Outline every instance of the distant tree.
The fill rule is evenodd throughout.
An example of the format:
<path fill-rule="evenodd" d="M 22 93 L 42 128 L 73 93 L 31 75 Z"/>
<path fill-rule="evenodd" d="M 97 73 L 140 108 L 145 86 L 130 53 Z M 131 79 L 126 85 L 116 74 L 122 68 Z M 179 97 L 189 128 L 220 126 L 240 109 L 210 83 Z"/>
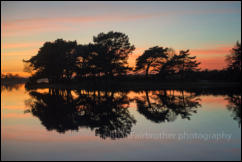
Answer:
<path fill-rule="evenodd" d="M 96 36 L 93 37 L 94 44 L 96 48 L 95 54 L 97 55 L 93 57 L 93 59 L 96 64 L 97 68 L 101 70 L 106 76 L 110 76 L 124 74 L 130 69 L 128 66 L 127 59 L 128 61 L 128 55 L 132 53 L 135 49 L 134 45 L 130 44 L 128 36 L 123 33 L 110 31 L 111 32 L 105 33 L 101 33 Z"/>
<path fill-rule="evenodd" d="M 145 50 L 143 54 L 136 59 L 136 67 L 135 71 L 143 70 L 145 69 L 146 78 L 148 75 L 150 67 L 155 68 L 162 66 L 167 60 L 168 58 L 168 54 L 167 52 L 168 48 L 158 47 L 160 46 L 154 46 L 156 47 L 152 47 L 147 50 Z"/>
<path fill-rule="evenodd" d="M 58 39 L 53 42 L 46 42 L 39 50 L 37 54 L 38 55 L 33 56 L 28 60 L 22 60 L 29 66 L 26 71 L 30 72 L 34 71 L 35 72 L 32 77 L 37 79 L 40 78 L 48 78 L 50 84 L 64 78 L 69 79 L 70 79 L 73 70 L 72 67 L 74 62 L 73 61 L 73 50 L 76 46 L 77 45 L 76 41 L 66 41 L 62 39 Z"/>
<path fill-rule="evenodd" d="M 237 40 L 235 47 L 233 48 L 232 49 L 230 54 L 226 56 L 226 60 L 228 64 L 228 65 L 227 69 L 230 70 L 234 71 L 235 72 L 241 72 L 241 42 L 240 44 Z"/>
<path fill-rule="evenodd" d="M 17 74 L 7 73 L 5 74 L 1 74 L 1 78 L 4 79 L 15 79 L 22 78 Z"/>
<path fill-rule="evenodd" d="M 6 75 L 2 73 L 1 74 L 1 79 L 6 78 Z"/>

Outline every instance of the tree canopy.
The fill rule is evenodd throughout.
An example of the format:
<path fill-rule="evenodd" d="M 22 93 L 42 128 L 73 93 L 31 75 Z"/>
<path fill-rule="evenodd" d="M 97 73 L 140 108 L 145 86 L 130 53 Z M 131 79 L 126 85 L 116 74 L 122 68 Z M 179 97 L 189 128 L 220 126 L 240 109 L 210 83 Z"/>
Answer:
<path fill-rule="evenodd" d="M 237 72 L 241 72 L 241 42 L 240 44 L 237 40 L 235 47 L 233 48 L 232 49 L 230 54 L 226 56 L 226 60 L 228 64 L 228 65 L 227 69 L 230 70 Z"/>
<path fill-rule="evenodd" d="M 129 70 L 128 64 L 127 59 L 128 61 L 128 55 L 132 53 L 135 49 L 134 45 L 130 44 L 128 36 L 123 33 L 110 31 L 111 32 L 105 33 L 101 33 L 96 36 L 93 37 L 93 41 L 96 49 L 95 51 L 96 55 L 92 58 L 96 61 L 97 68 L 101 70 L 105 75 L 111 76 L 115 75 L 126 74 L 127 70 Z"/>
<path fill-rule="evenodd" d="M 178 53 L 180 54 L 175 54 L 171 55 L 170 59 L 168 59 L 165 63 L 159 70 L 159 74 L 165 76 L 168 74 L 170 74 L 174 75 L 175 73 L 182 76 L 181 77 L 183 80 L 185 75 L 185 74 L 189 72 L 195 72 L 200 70 L 198 67 L 200 63 L 201 62 L 197 62 L 196 57 L 197 56 L 190 56 L 189 50 L 183 51 L 185 50 L 182 50 Z"/>
<path fill-rule="evenodd" d="M 93 37 L 93 42 L 86 44 L 79 44 L 75 41 L 67 41 L 62 39 L 58 39 L 52 42 L 45 42 L 34 57 L 33 55 L 29 60 L 23 60 L 25 64 L 25 69 L 23 70 L 32 74 L 32 75 L 29 79 L 30 83 L 35 83 L 38 79 L 47 78 L 50 84 L 65 81 L 69 81 L 72 79 L 79 80 L 93 78 L 104 78 L 104 80 L 121 76 L 127 75 L 128 72 L 134 72 L 140 71 L 144 72 L 146 77 L 151 73 L 156 75 L 160 79 L 187 79 L 196 74 L 196 76 L 200 75 L 198 66 L 201 63 L 196 60 L 196 56 L 190 56 L 190 50 L 181 50 L 178 55 L 174 49 L 157 46 L 152 47 L 144 51 L 143 54 L 137 57 L 134 71 L 129 67 L 128 60 L 129 55 L 135 50 L 135 46 L 130 43 L 129 38 L 125 33 L 111 31 L 106 33 L 100 33 L 96 36 Z M 226 78 L 228 74 L 233 75 L 231 80 L 239 80 L 238 72 L 241 72 L 241 45 L 238 41 L 235 46 L 231 51 L 231 54 L 226 57 L 226 61 L 228 62 L 228 66 L 224 72 L 221 72 L 222 78 Z M 207 71 L 202 74 L 207 74 Z"/>
<path fill-rule="evenodd" d="M 46 42 L 39 50 L 37 54 L 38 55 L 33 56 L 28 60 L 24 60 L 25 63 L 29 64 L 30 71 L 33 70 L 37 72 L 31 77 L 44 78 L 48 78 L 49 82 L 52 83 L 61 79 L 65 78 L 69 78 L 72 74 L 71 65 L 73 61 L 72 51 L 77 45 L 76 41 L 66 41 L 62 39 L 58 39 L 53 42 Z"/>
<path fill-rule="evenodd" d="M 167 52 L 168 48 L 158 47 L 160 46 L 154 46 L 156 47 L 152 47 L 147 50 L 145 50 L 143 54 L 136 59 L 136 68 L 135 70 L 137 71 L 145 69 L 146 76 L 148 76 L 149 71 L 150 67 L 154 68 L 158 68 L 156 67 L 160 66 L 165 63 L 168 57 L 168 53 Z"/>

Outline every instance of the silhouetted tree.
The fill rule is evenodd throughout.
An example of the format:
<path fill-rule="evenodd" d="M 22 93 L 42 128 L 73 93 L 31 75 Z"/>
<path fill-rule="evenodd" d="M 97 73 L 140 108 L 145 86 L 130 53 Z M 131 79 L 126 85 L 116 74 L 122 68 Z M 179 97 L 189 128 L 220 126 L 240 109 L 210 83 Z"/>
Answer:
<path fill-rule="evenodd" d="M 93 74 L 96 72 L 93 70 L 98 70 L 96 66 L 93 62 L 92 59 L 95 54 L 94 53 L 94 45 L 90 44 L 86 45 L 78 45 L 75 49 L 74 51 L 76 59 L 75 65 L 74 65 L 76 70 L 75 70 L 77 78 L 82 79 L 80 78 L 86 77 L 91 74 Z"/>
<path fill-rule="evenodd" d="M 159 73 L 157 74 L 164 79 L 167 79 L 168 75 L 170 77 L 174 77 L 175 73 L 178 70 L 174 67 L 177 66 L 178 62 L 177 64 L 176 54 L 174 50 L 169 48 L 168 51 L 168 57 L 167 61 L 163 64 L 164 65 L 159 67 L 155 70 Z"/>
<path fill-rule="evenodd" d="M 143 54 L 136 59 L 136 67 L 135 71 L 137 71 L 145 69 L 146 78 L 148 75 L 150 67 L 155 68 L 162 66 L 166 61 L 168 57 L 168 56 L 167 52 L 168 48 L 158 47 L 160 46 L 157 46 L 150 48 L 147 50 L 145 50 Z"/>
<path fill-rule="evenodd" d="M 174 54 L 160 69 L 159 75 L 169 74 L 173 74 L 172 75 L 176 74 L 181 76 L 181 79 L 184 79 L 186 74 L 190 74 L 193 72 L 197 72 L 201 69 L 198 68 L 198 64 L 199 66 L 200 62 L 197 62 L 196 57 L 196 56 L 191 57 L 189 51 L 190 50 L 183 51 L 182 49 L 179 54 Z"/>
<path fill-rule="evenodd" d="M 226 56 L 226 61 L 228 62 L 228 66 L 227 69 L 230 70 L 237 72 L 241 72 L 241 42 L 240 44 L 237 40 L 235 47 L 233 49 L 232 47 L 231 54 Z"/>
<path fill-rule="evenodd" d="M 179 54 L 180 55 L 176 55 L 175 54 L 174 59 L 179 69 L 179 73 L 182 75 L 182 79 L 184 79 L 184 75 L 186 72 L 190 72 L 197 71 L 199 70 L 198 66 L 200 63 L 195 60 L 196 58 L 196 56 L 190 57 L 189 50 L 183 51 L 182 49 Z"/>
<path fill-rule="evenodd" d="M 27 71 L 33 71 L 37 72 L 31 77 L 38 79 L 39 78 L 48 78 L 49 82 L 50 83 L 51 83 L 55 82 L 64 78 L 69 79 L 71 78 L 73 71 L 72 67 L 74 62 L 73 51 L 77 44 L 76 41 L 66 41 L 62 39 L 57 39 L 56 41 L 52 42 L 46 42 L 39 50 L 37 54 L 38 55 L 33 56 L 28 60 L 24 60 L 24 62 L 28 64 L 31 69 Z"/>
<path fill-rule="evenodd" d="M 128 36 L 123 33 L 110 31 L 111 32 L 105 33 L 101 33 L 96 36 L 93 37 L 94 44 L 96 47 L 96 57 L 93 57 L 96 63 L 97 68 L 102 70 L 103 73 L 107 76 L 119 75 L 124 74 L 131 68 L 128 67 L 127 58 L 128 60 L 128 55 L 132 53 L 135 49 L 134 45 L 130 44 Z"/>

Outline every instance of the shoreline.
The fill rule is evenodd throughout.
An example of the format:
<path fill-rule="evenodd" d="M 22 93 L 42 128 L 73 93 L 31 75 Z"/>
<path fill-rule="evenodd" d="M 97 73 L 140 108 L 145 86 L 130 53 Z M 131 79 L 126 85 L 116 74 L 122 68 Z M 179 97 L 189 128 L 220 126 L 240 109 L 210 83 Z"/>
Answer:
<path fill-rule="evenodd" d="M 142 90 L 163 89 L 213 89 L 219 89 L 236 88 L 241 89 L 241 83 L 239 82 L 150 82 L 146 81 L 140 82 L 128 82 L 122 81 L 124 82 L 108 82 L 106 83 L 88 82 L 71 83 L 65 84 L 61 83 L 53 84 L 43 83 L 28 85 L 29 88 L 32 89 L 55 88 L 64 89 L 101 89 L 99 90 L 105 89 L 109 89 L 113 90 L 117 89 L 130 90 Z"/>

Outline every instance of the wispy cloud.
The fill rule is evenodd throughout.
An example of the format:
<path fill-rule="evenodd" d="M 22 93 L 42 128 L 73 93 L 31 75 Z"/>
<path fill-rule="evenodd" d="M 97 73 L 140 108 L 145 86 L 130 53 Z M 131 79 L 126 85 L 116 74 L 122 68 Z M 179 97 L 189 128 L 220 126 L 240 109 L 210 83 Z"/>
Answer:
<path fill-rule="evenodd" d="M 56 31 L 60 31 L 74 29 L 76 24 L 77 25 L 85 25 L 85 26 L 90 23 L 97 22 L 118 22 L 131 21 L 150 18 L 154 16 L 158 16 L 155 14 L 141 14 L 137 15 L 110 15 L 94 16 L 90 16 L 68 17 L 64 17 L 42 18 L 20 19 L 16 20 L 6 21 L 1 24 L 2 28 L 2 32 L 3 36 L 14 36 L 24 34 L 40 32 Z"/>
<path fill-rule="evenodd" d="M 217 55 L 223 56 L 229 54 L 230 51 L 232 47 L 230 46 L 220 46 L 222 47 L 218 47 L 206 49 L 191 49 L 191 53 L 194 55 L 202 57 L 216 56 L 214 55 L 219 56 Z"/>
<path fill-rule="evenodd" d="M 191 53 L 193 56 L 197 56 L 198 61 L 201 61 L 200 68 L 205 69 L 210 69 L 208 70 L 217 69 L 222 69 L 226 67 L 225 56 L 230 53 L 230 52 L 233 47 L 234 46 L 224 44 L 222 45 L 214 45 L 214 48 L 208 47 L 210 48 L 195 49 L 191 49 Z"/>

